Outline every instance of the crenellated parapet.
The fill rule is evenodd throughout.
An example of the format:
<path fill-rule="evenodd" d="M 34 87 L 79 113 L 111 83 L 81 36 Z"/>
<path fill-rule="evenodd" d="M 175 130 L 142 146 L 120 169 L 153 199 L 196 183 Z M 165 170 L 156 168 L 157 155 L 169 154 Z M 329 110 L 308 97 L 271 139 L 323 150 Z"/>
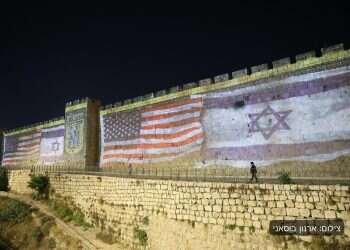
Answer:
<path fill-rule="evenodd" d="M 131 109 L 151 104 L 157 103 L 191 95 L 205 93 L 211 91 L 215 91 L 231 87 L 239 86 L 264 79 L 292 73 L 314 67 L 347 59 L 350 59 L 350 50 L 344 50 L 343 44 L 339 44 L 324 48 L 323 48 L 317 53 L 314 51 L 310 51 L 305 53 L 299 54 L 294 57 L 288 57 L 276 60 L 270 63 L 266 63 L 245 68 L 228 73 L 221 74 L 213 77 L 214 78 L 206 78 L 198 81 L 172 87 L 166 90 L 162 90 L 142 96 L 137 97 L 101 107 L 101 114 L 104 114 Z"/>
<path fill-rule="evenodd" d="M 10 130 L 6 130 L 3 132 L 5 136 L 19 134 L 35 130 L 44 129 L 42 128 L 47 128 L 64 124 L 64 116 L 60 116 L 62 117 L 59 117 L 45 121 L 36 123 L 26 126 L 20 127 L 13 129 Z"/>

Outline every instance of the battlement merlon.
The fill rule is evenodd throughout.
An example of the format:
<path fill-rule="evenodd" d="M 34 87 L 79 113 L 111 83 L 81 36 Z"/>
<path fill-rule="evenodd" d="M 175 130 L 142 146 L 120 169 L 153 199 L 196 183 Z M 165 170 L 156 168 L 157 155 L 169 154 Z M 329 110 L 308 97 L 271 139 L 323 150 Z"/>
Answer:
<path fill-rule="evenodd" d="M 135 98 L 126 100 L 116 105 L 108 105 L 101 108 L 100 112 L 102 115 L 115 112 L 127 110 L 165 101 L 168 101 L 176 98 L 188 96 L 196 94 L 201 94 L 206 92 L 224 89 L 230 87 L 239 86 L 250 82 L 272 77 L 289 73 L 304 69 L 342 60 L 346 59 L 350 59 L 350 50 L 344 50 L 343 44 L 340 44 L 321 49 L 321 56 L 317 57 L 315 51 L 311 51 L 296 55 L 294 64 L 289 56 L 272 62 L 272 66 L 270 69 L 268 64 L 263 64 L 251 67 L 250 69 L 246 68 L 232 72 L 231 74 L 232 78 L 230 79 L 230 74 L 224 74 L 214 77 L 214 80 L 211 78 L 202 79 L 197 83 L 184 84 L 181 89 L 179 86 L 175 92 L 163 90 L 158 91 L 149 98 L 147 99 Z"/>

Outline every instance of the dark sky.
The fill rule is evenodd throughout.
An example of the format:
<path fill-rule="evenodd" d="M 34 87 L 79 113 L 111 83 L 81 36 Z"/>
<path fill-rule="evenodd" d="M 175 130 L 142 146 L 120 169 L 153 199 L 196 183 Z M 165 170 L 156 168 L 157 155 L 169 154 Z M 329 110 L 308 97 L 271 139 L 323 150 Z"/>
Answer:
<path fill-rule="evenodd" d="M 330 1 L 326 7 L 318 1 L 313 3 L 305 1 L 302 7 L 288 6 L 285 2 L 260 5 L 232 1 L 236 5 L 224 6 L 211 1 L 214 6 L 199 4 L 195 6 L 179 6 L 175 5 L 159 6 L 141 6 L 136 3 L 128 8 L 117 6 L 88 6 L 84 4 L 73 6 L 25 6 L 19 3 L 15 6 L 2 6 L 0 13 L 0 115 L 0 128 L 9 129 L 51 119 L 63 115 L 66 102 L 87 96 L 100 99 L 104 105 L 182 84 L 266 62 L 342 42 L 349 48 L 350 42 L 350 22 L 349 7 Z"/>

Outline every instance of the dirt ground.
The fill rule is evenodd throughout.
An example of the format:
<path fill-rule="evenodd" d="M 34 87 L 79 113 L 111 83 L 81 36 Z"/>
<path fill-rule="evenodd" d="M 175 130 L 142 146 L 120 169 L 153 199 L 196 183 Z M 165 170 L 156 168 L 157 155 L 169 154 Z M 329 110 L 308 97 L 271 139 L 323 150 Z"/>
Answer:
<path fill-rule="evenodd" d="M 55 216 L 53 212 L 44 204 L 37 201 L 33 201 L 30 197 L 3 192 L 0 192 L 0 210 L 5 207 L 7 203 L 14 199 L 27 204 L 30 211 L 29 215 L 26 215 L 23 221 L 19 223 L 12 221 L 0 221 L 0 249 L 20 249 L 37 250 L 60 249 L 64 250 L 87 249 L 104 249 L 127 250 L 125 247 L 119 244 L 107 244 L 96 238 L 97 230 L 92 228 L 84 231 L 81 227 L 75 226 L 69 223 L 64 222 Z M 7 245 L 7 248 L 2 245 Z"/>

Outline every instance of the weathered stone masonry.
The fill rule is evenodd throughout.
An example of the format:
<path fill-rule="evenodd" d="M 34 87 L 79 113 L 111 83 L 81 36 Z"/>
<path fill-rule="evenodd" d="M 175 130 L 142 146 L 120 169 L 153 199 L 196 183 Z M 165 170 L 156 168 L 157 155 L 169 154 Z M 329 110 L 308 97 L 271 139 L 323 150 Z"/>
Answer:
<path fill-rule="evenodd" d="M 111 232 L 123 242 L 131 245 L 138 246 L 138 241 L 134 237 L 134 228 L 140 228 L 148 234 L 148 248 L 153 249 L 279 249 L 287 243 L 290 249 L 304 249 L 312 240 L 311 236 L 285 238 L 269 235 L 268 230 L 269 221 L 274 219 L 335 218 L 340 218 L 344 220 L 346 225 L 344 236 L 336 236 L 342 242 L 349 241 L 350 231 L 350 201 L 349 186 L 331 185 L 284 185 L 262 184 L 241 184 L 147 180 L 124 178 L 66 174 L 50 174 L 50 182 L 55 194 L 64 197 L 69 197 L 77 207 L 81 209 L 91 223 L 97 225 L 107 232 Z M 26 184 L 29 172 L 23 171 L 11 171 L 10 178 L 11 190 L 22 193 L 29 193 Z M 150 224 L 144 223 L 146 217 Z"/>

